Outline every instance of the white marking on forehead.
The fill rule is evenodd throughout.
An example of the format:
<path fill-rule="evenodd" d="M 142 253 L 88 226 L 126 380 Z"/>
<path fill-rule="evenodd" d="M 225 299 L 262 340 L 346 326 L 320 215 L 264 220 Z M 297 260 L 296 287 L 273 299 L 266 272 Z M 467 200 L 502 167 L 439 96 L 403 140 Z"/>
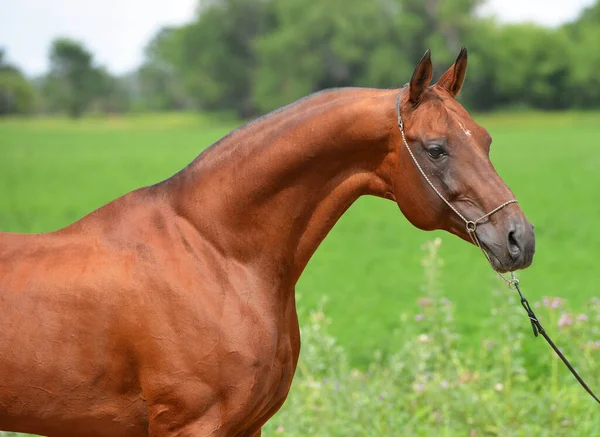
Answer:
<path fill-rule="evenodd" d="M 471 131 L 467 129 L 466 128 L 459 120 L 455 118 L 455 119 L 458 123 L 461 128 L 467 136 L 471 137 Z"/>

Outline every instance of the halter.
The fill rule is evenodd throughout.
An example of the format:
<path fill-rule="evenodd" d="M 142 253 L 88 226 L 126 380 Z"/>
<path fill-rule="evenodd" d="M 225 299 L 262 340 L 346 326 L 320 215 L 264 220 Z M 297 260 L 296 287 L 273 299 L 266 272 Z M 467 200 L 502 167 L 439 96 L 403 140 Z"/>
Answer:
<path fill-rule="evenodd" d="M 483 249 L 476 232 L 478 223 L 489 217 L 506 206 L 518 202 L 515 198 L 505 202 L 479 218 L 473 221 L 469 220 L 454 207 L 440 192 L 431 181 L 420 165 L 412 151 L 405 137 L 404 127 L 400 109 L 400 102 L 401 90 L 396 97 L 396 109 L 398 120 L 398 126 L 402 136 L 403 142 L 418 170 L 429 185 L 445 204 L 449 207 L 463 220 L 467 232 L 474 244 L 478 246 L 490 264 L 491 266 L 491 260 L 487 252 Z M 514 272 L 510 272 L 511 278 L 509 279 L 497 272 L 502 279 L 507 282 L 510 287 L 518 292 L 521 304 L 527 313 L 532 327 L 534 336 L 536 337 L 541 334 L 570 371 L 579 383 L 596 402 L 600 404 L 600 400 L 587 385 L 562 352 L 551 339 L 545 331 L 531 307 L 528 301 L 522 294 L 519 284 L 519 280 L 515 276 Z"/>
<path fill-rule="evenodd" d="M 475 245 L 479 247 L 490 264 L 491 260 L 487 252 L 483 249 L 476 232 L 478 224 L 495 213 L 499 211 L 508 205 L 519 202 L 516 199 L 508 200 L 479 218 L 475 220 L 469 220 L 453 205 L 444 197 L 431 181 L 420 165 L 412 151 L 406 139 L 405 135 L 404 126 L 400 110 L 400 102 L 401 90 L 396 97 L 396 109 L 398 120 L 398 126 L 402 136 L 403 142 L 418 170 L 429 185 L 443 202 L 463 220 L 467 233 Z M 510 285 L 514 286 L 517 280 L 513 272 L 511 272 L 511 279 L 505 278 L 501 273 L 497 272 L 502 279 Z"/>

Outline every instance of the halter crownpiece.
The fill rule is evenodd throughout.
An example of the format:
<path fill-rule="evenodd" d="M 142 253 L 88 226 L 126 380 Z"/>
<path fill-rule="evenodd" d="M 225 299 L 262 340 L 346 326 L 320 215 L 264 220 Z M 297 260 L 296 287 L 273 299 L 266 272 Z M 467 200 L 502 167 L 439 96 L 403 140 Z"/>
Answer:
<path fill-rule="evenodd" d="M 508 205 L 514 203 L 518 203 L 517 199 L 513 199 L 505 202 L 478 219 L 473 221 L 465 218 L 440 192 L 434 185 L 421 167 L 406 140 L 403 121 L 401 116 L 400 107 L 400 102 L 401 90 L 396 97 L 396 109 L 398 120 L 398 126 L 401 133 L 403 142 L 418 170 L 429 185 L 445 204 L 451 208 L 465 223 L 466 230 L 475 245 L 479 247 L 491 266 L 491 259 L 480 243 L 476 231 L 478 223 L 492 215 Z M 577 380 L 579 383 L 596 402 L 600 403 L 600 399 L 593 392 L 573 367 L 568 360 L 547 334 L 532 309 L 528 301 L 523 295 L 519 286 L 519 282 L 514 273 L 510 271 L 511 279 L 504 277 L 501 273 L 497 272 L 500 277 L 509 284 L 510 287 L 518 292 L 521 304 L 527 313 L 532 327 L 534 336 L 536 337 L 541 334 Z"/>

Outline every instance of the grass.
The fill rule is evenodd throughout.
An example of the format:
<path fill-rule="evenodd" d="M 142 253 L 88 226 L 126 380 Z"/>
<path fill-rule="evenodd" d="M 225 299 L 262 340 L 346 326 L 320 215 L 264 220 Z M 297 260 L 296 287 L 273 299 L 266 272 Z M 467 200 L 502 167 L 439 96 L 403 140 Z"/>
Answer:
<path fill-rule="evenodd" d="M 63 227 L 116 197 L 138 187 L 162 180 L 186 165 L 204 148 L 234 128 L 235 124 L 191 114 L 86 119 L 76 122 L 60 119 L 11 119 L 0 122 L 0 230 L 19 232 L 44 232 Z M 402 325 L 401 314 L 419 310 L 416 301 L 421 292 L 420 259 L 419 247 L 435 235 L 443 240 L 440 254 L 445 260 L 444 288 L 448 297 L 456 304 L 456 328 L 461 337 L 455 346 L 465 350 L 477 348 L 482 339 L 494 336 L 498 328 L 490 323 L 493 296 L 489 291 L 497 285 L 494 275 L 478 250 L 443 232 L 426 233 L 412 228 L 392 202 L 373 198 L 361 198 L 342 218 L 314 256 L 298 285 L 299 307 L 304 311 L 317 306 L 324 294 L 329 298 L 328 315 L 332 320 L 331 333 L 347 351 L 352 364 L 365 369 L 377 349 L 386 357 L 394 351 L 389 335 Z M 507 113 L 475 118 L 493 134 L 492 159 L 498 171 L 512 188 L 529 218 L 536 225 L 537 251 L 534 266 L 521 274 L 524 293 L 534 301 L 545 295 L 559 295 L 567 299 L 573 308 L 583 310 L 590 297 L 598 295 L 600 236 L 597 224 L 600 213 L 600 166 L 598 113 Z M 541 341 L 527 343 L 529 358 L 548 353 Z M 519 328 L 524 332 L 530 329 L 524 317 Z"/>
<path fill-rule="evenodd" d="M 376 356 L 365 371 L 352 369 L 345 350 L 330 333 L 330 321 L 325 315 L 331 303 L 312 312 L 302 331 L 305 346 L 290 395 L 285 405 L 266 425 L 264 434 L 297 437 L 312 435 L 327 437 L 380 435 L 384 436 L 501 437 L 596 437 L 600 435 L 600 421 L 597 414 L 597 404 L 581 389 L 553 355 L 545 355 L 544 360 L 550 363 L 550 371 L 533 377 L 524 364 L 529 339 L 521 330 L 523 319 L 517 296 L 504 286 L 490 291 L 492 314 L 484 324 L 495 326 L 493 338 L 487 339 L 476 352 L 459 348 L 456 320 L 457 306 L 444 296 L 445 275 L 439 275 L 443 262 L 439 257 L 440 238 L 424 244 L 425 253 L 422 261 L 424 276 L 419 308 L 414 314 L 404 314 L 396 330 L 387 337 L 393 351 L 386 357 Z M 575 315 L 557 298 L 535 303 L 538 315 L 560 326 L 555 336 L 568 355 L 579 357 L 578 368 L 595 388 L 599 386 L 598 369 L 599 342 L 589 342 L 588 337 L 600 334 L 600 299 L 589 300 L 587 315 Z"/>

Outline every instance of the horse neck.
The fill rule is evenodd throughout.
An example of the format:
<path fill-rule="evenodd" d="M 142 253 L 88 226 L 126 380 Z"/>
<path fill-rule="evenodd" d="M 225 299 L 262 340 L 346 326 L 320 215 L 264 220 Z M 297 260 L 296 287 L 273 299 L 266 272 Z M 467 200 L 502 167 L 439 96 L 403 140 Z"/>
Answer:
<path fill-rule="evenodd" d="M 394 95 L 392 91 L 369 90 L 346 90 L 317 95 L 238 130 L 203 153 L 181 174 L 177 208 L 202 234 L 227 256 L 257 267 L 262 272 L 272 272 L 284 283 L 294 285 L 318 246 L 341 216 L 359 196 L 369 194 L 387 197 L 391 189 L 378 172 L 389 151 L 389 133 L 394 123 Z"/>

